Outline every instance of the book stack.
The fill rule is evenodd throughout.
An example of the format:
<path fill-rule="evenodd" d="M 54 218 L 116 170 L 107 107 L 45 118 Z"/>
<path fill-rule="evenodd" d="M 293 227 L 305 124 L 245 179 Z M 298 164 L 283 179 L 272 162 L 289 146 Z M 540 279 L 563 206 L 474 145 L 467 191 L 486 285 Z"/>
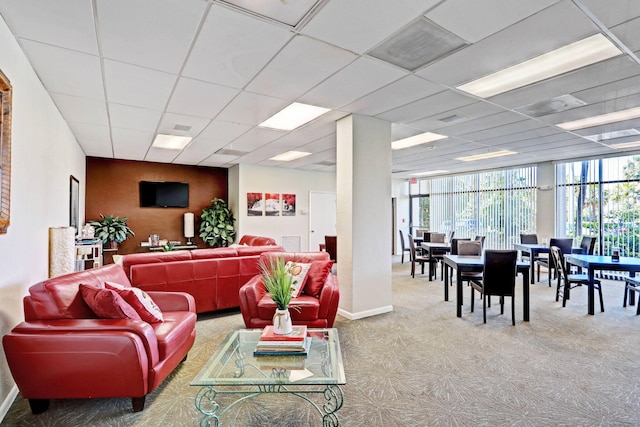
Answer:
<path fill-rule="evenodd" d="M 254 355 L 306 355 L 308 351 L 311 340 L 307 335 L 307 329 L 306 325 L 297 325 L 293 326 L 293 330 L 290 334 L 284 335 L 274 333 L 272 324 L 264 328 L 259 339 Z"/>

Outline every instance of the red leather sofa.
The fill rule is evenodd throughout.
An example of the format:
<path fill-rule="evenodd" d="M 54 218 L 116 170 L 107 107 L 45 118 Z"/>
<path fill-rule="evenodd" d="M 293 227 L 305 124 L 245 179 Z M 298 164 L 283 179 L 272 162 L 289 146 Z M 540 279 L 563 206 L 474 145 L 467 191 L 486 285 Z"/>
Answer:
<path fill-rule="evenodd" d="M 239 290 L 249 279 L 259 273 L 258 262 L 260 254 L 271 251 L 283 251 L 282 247 L 273 245 L 251 246 L 241 244 L 234 247 L 202 249 L 161 252 L 140 253 L 125 255 L 122 261 L 124 270 L 132 285 L 147 291 L 187 292 L 195 298 L 197 313 L 240 307 Z M 240 241 L 245 240 L 252 243 L 274 243 L 273 239 L 254 236 L 245 236 Z"/>
<path fill-rule="evenodd" d="M 328 328 L 333 327 L 338 308 L 339 298 L 338 278 L 329 271 L 317 296 L 309 295 L 302 293 L 299 297 L 292 298 L 290 306 L 299 307 L 296 309 L 289 309 L 293 324 L 303 324 L 315 328 Z M 273 323 L 276 306 L 267 293 L 261 275 L 258 274 L 246 283 L 240 290 L 240 307 L 246 328 L 262 328 Z M 261 261 L 268 263 L 269 257 L 283 257 L 285 262 L 292 261 L 302 263 L 311 263 L 315 261 L 329 261 L 329 254 L 325 252 L 294 253 L 284 252 L 269 252 L 261 255 Z"/>
<path fill-rule="evenodd" d="M 99 319 L 85 302 L 79 290 L 81 284 L 101 286 L 106 281 L 130 287 L 129 282 L 120 265 L 111 265 L 52 278 L 32 286 L 23 300 L 25 320 L 3 337 L 3 345 L 10 371 L 23 397 L 28 399 L 34 414 L 45 411 L 49 405 L 49 399 L 131 397 L 134 412 L 144 409 L 145 396 L 157 388 L 186 357 L 195 340 L 195 303 L 192 297 L 185 293 L 148 292 L 151 298 L 161 310 L 164 321 L 160 323 L 148 323 L 142 320 L 122 319 Z"/>

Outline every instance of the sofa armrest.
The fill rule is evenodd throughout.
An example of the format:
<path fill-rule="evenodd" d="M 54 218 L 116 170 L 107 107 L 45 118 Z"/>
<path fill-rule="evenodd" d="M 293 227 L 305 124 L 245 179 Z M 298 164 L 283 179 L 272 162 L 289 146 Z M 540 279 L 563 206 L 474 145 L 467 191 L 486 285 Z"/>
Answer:
<path fill-rule="evenodd" d="M 258 303 L 262 298 L 266 292 L 266 289 L 262 280 L 262 275 L 256 275 L 250 279 L 247 283 L 240 288 L 239 294 L 241 311 L 245 325 L 250 325 L 250 319 L 259 317 L 257 307 Z"/>
<path fill-rule="evenodd" d="M 339 300 L 339 289 L 337 276 L 329 273 L 319 296 L 320 309 L 318 317 L 328 319 L 328 327 L 332 327 L 337 312 Z"/>
<path fill-rule="evenodd" d="M 146 291 L 146 292 L 156 304 L 162 312 L 169 311 L 185 311 L 196 312 L 195 298 L 191 294 L 184 292 L 173 292 L 151 291 Z"/>

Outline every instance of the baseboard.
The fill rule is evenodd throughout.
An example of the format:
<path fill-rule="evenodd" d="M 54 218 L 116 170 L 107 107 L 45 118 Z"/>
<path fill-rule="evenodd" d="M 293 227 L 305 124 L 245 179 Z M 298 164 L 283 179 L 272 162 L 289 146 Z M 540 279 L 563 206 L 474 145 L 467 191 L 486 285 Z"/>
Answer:
<path fill-rule="evenodd" d="M 356 313 L 352 313 L 340 308 L 338 310 L 338 314 L 350 320 L 356 320 L 368 317 L 386 313 L 393 311 L 393 305 L 388 305 L 390 306 L 386 306 L 370 310 L 360 312 Z"/>
<path fill-rule="evenodd" d="M 14 385 L 9 392 L 6 398 L 0 406 L 0 423 L 1 423 L 11 407 L 15 400 L 18 394 L 18 389 L 16 385 Z"/>

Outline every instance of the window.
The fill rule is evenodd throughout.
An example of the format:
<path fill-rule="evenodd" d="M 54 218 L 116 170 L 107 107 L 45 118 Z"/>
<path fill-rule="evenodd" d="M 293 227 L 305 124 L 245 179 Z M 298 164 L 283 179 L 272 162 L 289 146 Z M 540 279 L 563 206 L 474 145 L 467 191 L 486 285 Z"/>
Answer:
<path fill-rule="evenodd" d="M 12 89 L 9 81 L 4 74 L 0 70 L 0 104 L 1 108 L 0 121 L 0 234 L 6 234 L 10 221 L 10 205 L 11 153 L 11 113 Z"/>

